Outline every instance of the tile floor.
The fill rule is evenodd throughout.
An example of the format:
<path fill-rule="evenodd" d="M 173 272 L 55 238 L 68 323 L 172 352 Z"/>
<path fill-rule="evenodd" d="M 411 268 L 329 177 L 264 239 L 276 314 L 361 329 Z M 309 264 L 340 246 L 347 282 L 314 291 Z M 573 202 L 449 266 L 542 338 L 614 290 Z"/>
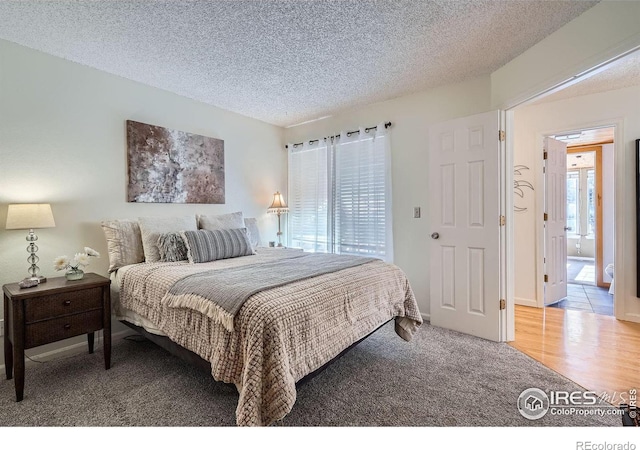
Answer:
<path fill-rule="evenodd" d="M 574 279 L 575 282 L 578 283 L 595 284 L 594 281 L 596 277 L 594 264 L 583 264 L 581 269 Z"/>
<path fill-rule="evenodd" d="M 596 276 L 595 271 L 594 258 L 568 257 L 567 260 L 567 279 L 569 283 L 588 284 L 595 285 Z"/>
<path fill-rule="evenodd" d="M 609 294 L 607 288 L 601 288 L 594 285 L 576 284 L 567 284 L 567 297 L 554 304 L 548 306 L 551 307 L 578 310 L 600 314 L 613 316 L 613 295 Z"/>

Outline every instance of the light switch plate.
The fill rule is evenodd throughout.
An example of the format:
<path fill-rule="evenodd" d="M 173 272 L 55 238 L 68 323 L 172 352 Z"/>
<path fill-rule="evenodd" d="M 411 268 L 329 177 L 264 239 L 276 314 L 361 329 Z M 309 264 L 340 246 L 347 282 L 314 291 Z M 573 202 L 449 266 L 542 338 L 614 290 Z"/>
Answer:
<path fill-rule="evenodd" d="M 413 217 L 416 218 L 420 218 L 421 216 L 421 208 L 419 207 L 414 207 L 414 212 Z"/>

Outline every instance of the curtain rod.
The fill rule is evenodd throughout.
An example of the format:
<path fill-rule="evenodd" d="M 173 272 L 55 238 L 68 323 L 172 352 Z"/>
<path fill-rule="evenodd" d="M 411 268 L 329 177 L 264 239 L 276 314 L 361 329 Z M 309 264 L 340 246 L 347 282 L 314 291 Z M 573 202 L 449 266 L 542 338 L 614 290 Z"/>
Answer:
<path fill-rule="evenodd" d="M 359 129 L 354 131 L 350 131 L 346 132 L 347 137 L 349 137 L 353 134 L 360 133 Z M 377 126 L 372 126 L 374 127 L 369 127 L 365 128 L 365 132 L 367 133 L 371 130 L 377 129 Z M 385 129 L 391 127 L 392 123 L 387 121 L 384 125 Z M 298 143 L 292 144 L 293 148 L 295 148 L 298 146 L 303 145 L 303 142 Z M 314 140 L 310 140 L 308 144 L 312 144 L 316 142 L 319 142 L 319 138 Z M 339 137 L 341 135 L 337 134 L 339 135 L 334 135 L 326 137 L 323 139 Z M 285 145 L 285 148 L 288 148 L 288 145 Z"/>

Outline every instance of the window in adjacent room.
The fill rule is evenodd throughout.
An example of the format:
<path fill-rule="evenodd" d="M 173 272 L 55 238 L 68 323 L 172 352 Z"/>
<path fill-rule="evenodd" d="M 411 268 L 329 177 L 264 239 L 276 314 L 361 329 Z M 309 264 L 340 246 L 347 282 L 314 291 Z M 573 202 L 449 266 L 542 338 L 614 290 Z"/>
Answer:
<path fill-rule="evenodd" d="M 595 204 L 595 170 L 592 168 L 583 168 L 576 170 L 571 170 L 567 171 L 567 220 L 568 234 L 571 235 L 593 238 L 595 234 L 596 211 Z"/>
<path fill-rule="evenodd" d="M 580 206 L 579 197 L 579 171 L 567 171 L 567 178 L 567 231 L 571 234 L 579 234 L 579 230 L 578 226 L 579 220 L 579 204 Z"/>

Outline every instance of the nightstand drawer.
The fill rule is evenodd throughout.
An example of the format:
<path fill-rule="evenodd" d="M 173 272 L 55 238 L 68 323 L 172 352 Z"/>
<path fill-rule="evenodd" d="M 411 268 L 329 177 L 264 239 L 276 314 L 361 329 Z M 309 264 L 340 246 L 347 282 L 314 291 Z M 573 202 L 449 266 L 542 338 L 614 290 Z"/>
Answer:
<path fill-rule="evenodd" d="M 37 321 L 94 309 L 101 309 L 103 304 L 102 293 L 101 287 L 49 295 L 42 297 L 27 299 L 24 301 L 25 307 L 25 320 L 27 324 Z"/>
<path fill-rule="evenodd" d="M 25 331 L 25 348 L 29 348 L 83 334 L 89 333 L 103 328 L 103 313 L 101 309 L 87 312 L 53 319 L 39 322 L 27 325 Z"/>

